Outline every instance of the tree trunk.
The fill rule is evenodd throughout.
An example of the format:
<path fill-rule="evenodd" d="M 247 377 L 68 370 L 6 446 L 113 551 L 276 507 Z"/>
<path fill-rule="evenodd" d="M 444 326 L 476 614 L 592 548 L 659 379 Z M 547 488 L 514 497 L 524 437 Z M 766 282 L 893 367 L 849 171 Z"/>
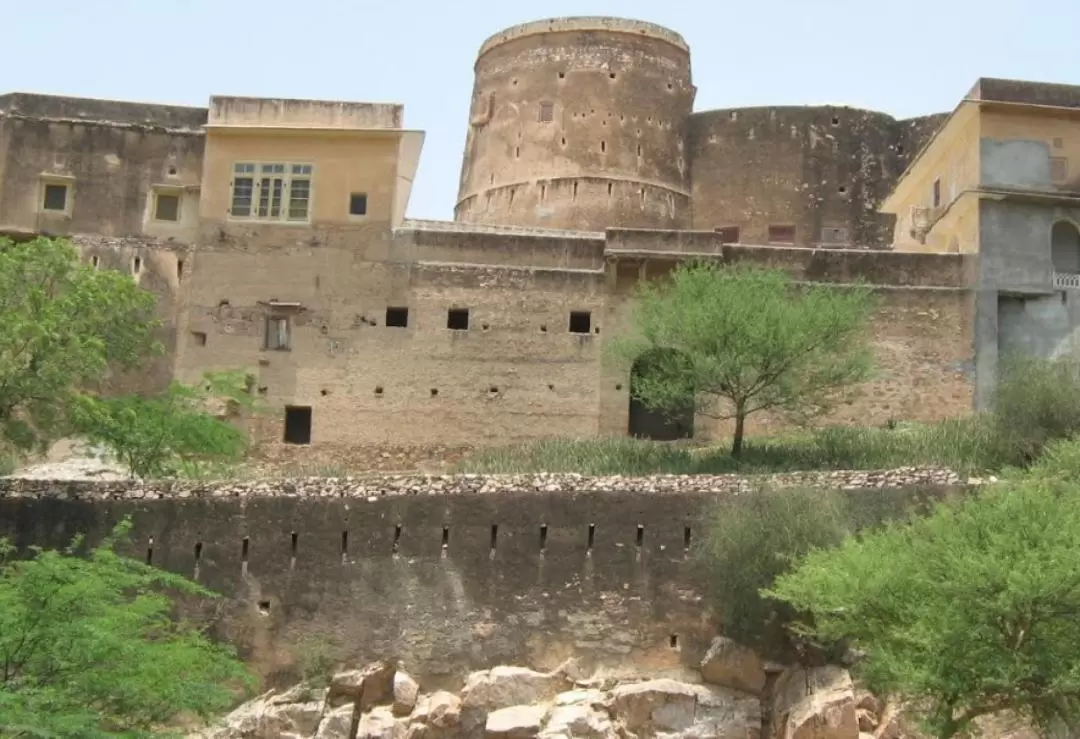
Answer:
<path fill-rule="evenodd" d="M 745 412 L 741 405 L 737 405 L 735 412 L 735 426 L 734 435 L 731 453 L 732 457 L 737 458 L 741 456 L 743 444 L 745 421 Z"/>

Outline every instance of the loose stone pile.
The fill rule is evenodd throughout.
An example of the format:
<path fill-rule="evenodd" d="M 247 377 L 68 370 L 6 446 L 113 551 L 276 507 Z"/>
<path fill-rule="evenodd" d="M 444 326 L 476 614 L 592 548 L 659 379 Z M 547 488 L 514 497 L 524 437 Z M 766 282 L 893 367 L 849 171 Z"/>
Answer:
<path fill-rule="evenodd" d="M 983 482 L 966 479 L 945 468 L 908 467 L 881 471 L 817 471 L 748 476 L 730 474 L 720 475 L 585 476 L 574 474 L 464 475 L 398 475 L 355 478 L 325 478 L 319 477 L 233 482 L 108 480 L 53 480 L 14 478 L 0 478 L 0 497 L 95 499 L 205 498 L 238 497 L 377 498 L 385 496 L 526 493 L 624 492 L 737 494 L 751 493 L 764 487 L 780 488 L 803 487 L 846 489 L 879 489 L 926 485 L 931 486 L 977 484 Z"/>

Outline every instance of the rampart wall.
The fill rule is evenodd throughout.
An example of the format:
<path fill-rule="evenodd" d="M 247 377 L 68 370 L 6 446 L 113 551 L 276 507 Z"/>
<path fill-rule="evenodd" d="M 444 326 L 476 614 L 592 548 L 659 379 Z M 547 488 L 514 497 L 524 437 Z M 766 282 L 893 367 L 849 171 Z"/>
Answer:
<path fill-rule="evenodd" d="M 760 481 L 735 477 L 585 478 L 576 476 L 470 477 L 459 478 L 393 478 L 358 481 L 316 479 L 221 485 L 0 481 L 0 536 L 11 537 L 19 547 L 64 545 L 79 532 L 94 544 L 123 516 L 133 517 L 129 555 L 195 579 L 226 596 L 212 605 L 189 603 L 190 614 L 213 623 L 216 634 L 235 643 L 258 672 L 272 680 L 294 679 L 304 656 L 318 645 L 340 660 L 401 659 L 407 670 L 430 686 L 459 679 L 470 670 L 505 663 L 553 669 L 571 656 L 598 670 L 634 669 L 678 676 L 694 669 L 715 629 L 692 552 L 704 533 L 704 508 L 721 494 L 751 494 Z M 901 470 L 887 473 L 821 473 L 776 477 L 771 484 L 850 487 L 865 505 L 901 507 L 907 502 L 960 489 L 956 476 L 941 470 Z"/>

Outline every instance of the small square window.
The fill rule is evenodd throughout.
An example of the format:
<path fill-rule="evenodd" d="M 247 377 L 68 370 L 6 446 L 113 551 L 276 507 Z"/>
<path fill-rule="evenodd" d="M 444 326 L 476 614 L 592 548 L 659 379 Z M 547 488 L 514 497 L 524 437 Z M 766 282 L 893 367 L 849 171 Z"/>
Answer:
<path fill-rule="evenodd" d="M 791 244 L 795 242 L 796 228 L 792 225 L 770 225 L 768 228 L 768 243 L 778 243 Z"/>
<path fill-rule="evenodd" d="M 195 344 L 199 346 L 205 346 L 207 343 L 207 335 L 205 332 L 193 331 L 192 334 L 192 338 Z"/>
<path fill-rule="evenodd" d="M 50 184 L 46 183 L 44 188 L 42 208 L 47 211 L 62 212 L 67 211 L 68 186 L 64 184 Z"/>
<path fill-rule="evenodd" d="M 349 211 L 350 215 L 366 215 L 367 211 L 367 195 L 364 193 L 352 193 L 350 197 Z"/>
<path fill-rule="evenodd" d="M 397 327 L 404 328 L 408 326 L 408 316 L 409 312 L 407 307 L 387 307 L 385 317 L 385 326 L 390 327 Z"/>
<path fill-rule="evenodd" d="M 732 243 L 739 243 L 740 235 L 740 228 L 736 226 L 727 226 L 715 229 L 720 239 L 721 243 L 725 244 Z"/>
<path fill-rule="evenodd" d="M 468 330 L 470 315 L 469 309 L 449 309 L 447 315 L 447 328 L 453 330 Z"/>
<path fill-rule="evenodd" d="M 541 102 L 539 108 L 539 122 L 551 122 L 553 119 L 553 102 Z"/>
<path fill-rule="evenodd" d="M 587 311 L 571 311 L 569 319 L 569 332 L 580 334 L 589 334 L 591 331 L 591 313 Z"/>
<path fill-rule="evenodd" d="M 178 195 L 165 193 L 157 193 L 155 197 L 155 204 L 154 219 L 160 221 L 170 221 L 174 222 L 179 220 L 180 199 Z"/>
<path fill-rule="evenodd" d="M 266 325 L 265 348 L 269 350 L 286 351 L 290 349 L 290 327 L 288 318 L 283 316 L 268 316 L 266 320 Z"/>

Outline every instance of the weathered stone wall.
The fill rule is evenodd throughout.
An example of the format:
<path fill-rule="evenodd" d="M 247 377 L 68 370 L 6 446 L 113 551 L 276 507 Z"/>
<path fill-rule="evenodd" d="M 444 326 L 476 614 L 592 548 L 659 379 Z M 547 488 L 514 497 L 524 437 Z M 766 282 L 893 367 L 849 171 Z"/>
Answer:
<path fill-rule="evenodd" d="M 876 210 L 941 116 L 899 122 L 885 113 L 838 106 L 786 106 L 712 110 L 693 114 L 689 120 L 688 135 L 693 193 L 693 227 L 699 229 L 737 229 L 739 242 L 751 244 L 783 243 L 789 237 L 775 231 L 776 227 L 794 228 L 792 244 L 886 248 L 892 239 L 892 218 Z"/>
<path fill-rule="evenodd" d="M 201 615 L 215 618 L 217 634 L 233 641 L 263 676 L 296 675 L 297 661 L 316 639 L 344 662 L 362 662 L 385 657 L 399 658 L 428 688 L 458 680 L 468 670 L 506 663 L 550 670 L 572 656 L 597 667 L 647 669 L 659 676 L 693 671 L 714 632 L 690 550 L 703 535 L 703 507 L 721 493 L 752 492 L 756 482 L 735 477 L 590 478 L 542 475 L 525 477 L 389 478 L 359 481 L 307 479 L 269 483 L 155 486 L 120 483 L 59 483 L 0 480 L 0 536 L 11 536 L 20 547 L 64 545 L 77 532 L 96 542 L 121 516 L 133 516 L 132 556 L 197 580 L 227 597 Z M 781 477 L 773 483 L 869 488 L 853 495 L 915 496 L 942 493 L 960 483 L 954 475 L 942 470 L 906 470 L 887 473 L 825 473 Z"/>
<path fill-rule="evenodd" d="M 687 157 L 684 151 L 683 126 L 694 101 L 688 46 L 675 32 L 645 23 L 607 18 L 564 18 L 527 24 L 501 32 L 485 42 L 478 59 L 455 219 L 459 221 L 598 230 L 610 225 L 673 228 L 689 226 L 690 199 Z"/>

